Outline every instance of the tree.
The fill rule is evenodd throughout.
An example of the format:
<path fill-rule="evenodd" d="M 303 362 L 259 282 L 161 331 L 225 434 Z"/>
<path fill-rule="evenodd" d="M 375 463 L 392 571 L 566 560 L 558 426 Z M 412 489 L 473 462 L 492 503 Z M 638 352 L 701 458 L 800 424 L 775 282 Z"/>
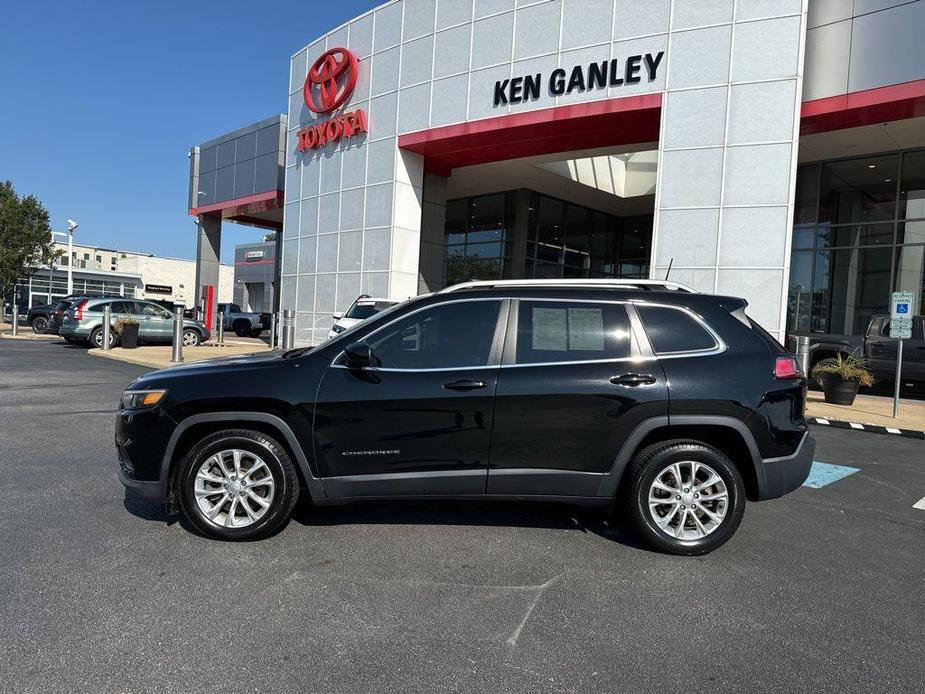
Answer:
<path fill-rule="evenodd" d="M 4 290 L 14 284 L 17 279 L 31 273 L 37 265 L 48 261 L 52 254 L 52 236 L 48 213 L 40 201 L 33 195 L 20 197 L 16 192 L 11 181 L 0 182 L 0 287 Z"/>

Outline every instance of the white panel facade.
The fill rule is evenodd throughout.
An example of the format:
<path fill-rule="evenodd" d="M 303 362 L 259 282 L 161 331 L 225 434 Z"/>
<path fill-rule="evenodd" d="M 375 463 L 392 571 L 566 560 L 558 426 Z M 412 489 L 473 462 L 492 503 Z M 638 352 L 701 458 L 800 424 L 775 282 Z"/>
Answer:
<path fill-rule="evenodd" d="M 653 245 L 652 277 L 664 278 L 670 263 L 672 279 L 688 283 L 700 291 L 741 296 L 750 302 L 750 314 L 775 336 L 782 337 L 785 323 L 791 222 L 802 87 L 803 46 L 805 42 L 807 1 L 731 0 L 727 2 L 673 2 L 668 46 L 667 95 L 663 105 Z"/>
<path fill-rule="evenodd" d="M 418 293 L 424 174 L 422 157 L 398 149 L 398 135 L 535 109 L 649 93 L 664 93 L 652 273 L 662 277 L 667 260 L 674 258 L 672 276 L 709 291 L 724 291 L 737 273 L 751 273 L 733 291 L 746 296 L 775 334 L 781 329 L 790 215 L 806 9 L 806 0 L 518 0 L 393 0 L 319 38 L 293 56 L 291 63 L 283 251 L 281 266 L 281 307 L 297 310 L 296 339 L 301 343 L 321 341 L 329 329 L 333 312 L 345 309 L 358 292 L 401 298 Z M 369 133 L 300 155 L 295 132 L 332 115 L 311 113 L 303 103 L 302 88 L 308 67 L 328 48 L 348 47 L 359 59 L 359 78 L 353 95 L 337 113 L 362 109 L 368 113 Z M 626 84 L 553 95 L 545 87 L 552 70 L 616 59 L 649 54 L 663 53 L 654 78 Z M 543 88 L 536 100 L 494 105 L 494 82 L 542 72 Z M 733 208 L 742 219 L 775 236 L 767 245 L 784 249 L 783 258 L 762 255 L 763 243 L 741 243 L 753 230 L 730 228 L 724 215 Z M 746 211 L 777 207 L 778 214 L 747 216 Z M 761 180 L 743 181 L 743 190 L 730 188 L 747 173 Z M 753 162 L 767 155 L 767 159 L 756 173 Z M 704 246 L 692 250 L 691 234 Z"/>

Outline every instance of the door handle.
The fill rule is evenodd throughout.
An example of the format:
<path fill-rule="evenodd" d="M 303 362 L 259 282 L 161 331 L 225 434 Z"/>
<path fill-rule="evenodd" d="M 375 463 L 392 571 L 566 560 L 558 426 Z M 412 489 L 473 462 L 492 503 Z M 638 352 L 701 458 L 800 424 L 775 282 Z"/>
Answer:
<path fill-rule="evenodd" d="M 443 386 L 444 389 L 458 391 L 467 391 L 485 388 L 487 385 L 485 382 L 465 379 L 448 383 Z"/>
<path fill-rule="evenodd" d="M 653 384 L 656 382 L 656 378 L 649 374 L 642 374 L 628 373 L 613 377 L 609 380 L 612 384 L 630 387 L 634 387 L 645 384 Z"/>

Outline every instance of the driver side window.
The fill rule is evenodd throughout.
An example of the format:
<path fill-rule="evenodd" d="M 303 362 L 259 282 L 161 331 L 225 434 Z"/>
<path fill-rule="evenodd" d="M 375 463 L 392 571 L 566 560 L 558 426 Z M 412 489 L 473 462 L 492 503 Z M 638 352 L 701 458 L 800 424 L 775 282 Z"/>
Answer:
<path fill-rule="evenodd" d="M 446 304 L 423 310 L 399 321 L 370 336 L 367 342 L 383 368 L 406 369 L 447 369 L 484 366 L 488 364 L 501 302 L 494 300 L 481 300 Z"/>
<path fill-rule="evenodd" d="M 165 318 L 171 318 L 172 316 L 164 308 L 151 304 L 142 304 L 142 314 L 146 316 Z"/>

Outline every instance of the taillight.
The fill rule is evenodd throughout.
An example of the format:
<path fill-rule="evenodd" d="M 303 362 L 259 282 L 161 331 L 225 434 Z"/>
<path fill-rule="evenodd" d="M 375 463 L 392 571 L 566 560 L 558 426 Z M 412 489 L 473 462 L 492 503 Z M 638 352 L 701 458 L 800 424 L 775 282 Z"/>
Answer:
<path fill-rule="evenodd" d="M 804 375 L 796 358 L 791 356 L 777 356 L 775 364 L 775 377 L 779 379 L 802 379 Z"/>
<path fill-rule="evenodd" d="M 78 303 L 75 307 L 75 312 L 74 316 L 75 320 L 79 321 L 83 319 L 83 311 L 84 307 L 89 301 L 89 299 L 84 299 Z"/>

